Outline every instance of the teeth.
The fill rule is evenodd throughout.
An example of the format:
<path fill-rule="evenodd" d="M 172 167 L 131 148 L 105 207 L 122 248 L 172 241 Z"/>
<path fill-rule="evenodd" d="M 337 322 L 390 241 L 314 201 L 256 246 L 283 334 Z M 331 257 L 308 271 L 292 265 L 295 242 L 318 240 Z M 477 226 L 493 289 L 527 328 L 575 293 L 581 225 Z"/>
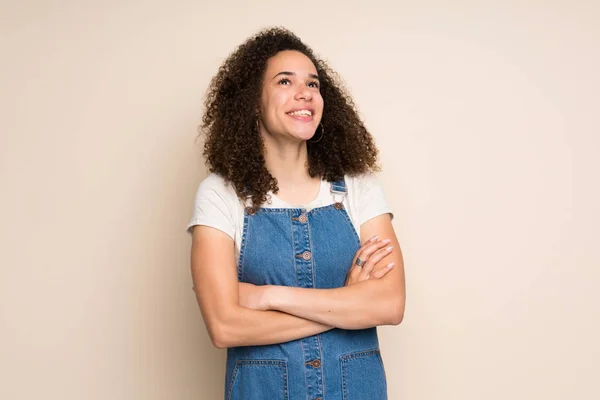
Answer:
<path fill-rule="evenodd" d="M 312 112 L 309 110 L 299 110 L 297 111 L 296 111 L 288 113 L 289 115 L 293 115 L 302 116 L 300 115 L 307 116 L 312 116 Z"/>

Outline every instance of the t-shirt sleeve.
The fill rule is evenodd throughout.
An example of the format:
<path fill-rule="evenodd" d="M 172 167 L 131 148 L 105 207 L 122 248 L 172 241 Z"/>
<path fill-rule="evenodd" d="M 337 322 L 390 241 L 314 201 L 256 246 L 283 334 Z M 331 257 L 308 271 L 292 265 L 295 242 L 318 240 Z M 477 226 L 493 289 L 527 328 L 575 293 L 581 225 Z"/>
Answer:
<path fill-rule="evenodd" d="M 187 232 L 191 234 L 193 226 L 200 225 L 209 226 L 221 230 L 233 239 L 235 234 L 235 227 L 234 208 L 237 201 L 237 197 L 233 191 L 228 188 L 222 179 L 211 175 L 201 182 L 195 196 L 193 211 L 192 216 L 187 228 Z"/>
<path fill-rule="evenodd" d="M 379 182 L 378 178 L 373 173 L 369 173 L 361 176 L 358 180 L 358 192 L 359 198 L 357 199 L 358 209 L 358 221 L 360 225 L 373 218 L 383 214 L 389 213 L 391 218 L 393 219 L 393 213 L 387 202 L 383 189 Z"/>

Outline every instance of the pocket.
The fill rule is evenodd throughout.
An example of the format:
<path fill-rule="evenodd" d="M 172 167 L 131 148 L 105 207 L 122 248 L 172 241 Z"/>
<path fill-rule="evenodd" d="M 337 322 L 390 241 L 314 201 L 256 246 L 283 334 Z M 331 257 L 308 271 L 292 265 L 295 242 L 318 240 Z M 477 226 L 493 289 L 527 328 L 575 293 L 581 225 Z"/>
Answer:
<path fill-rule="evenodd" d="M 343 400 L 361 400 L 365 399 L 374 400 L 387 400 L 387 386 L 384 368 L 379 349 L 373 349 L 342 355 L 340 359 L 342 375 L 343 395 Z"/>
<path fill-rule="evenodd" d="M 283 400 L 288 400 L 288 390 L 287 365 L 286 361 L 280 360 L 238 360 L 234 368 L 229 386 L 227 400 L 262 400 L 266 399 Z"/>

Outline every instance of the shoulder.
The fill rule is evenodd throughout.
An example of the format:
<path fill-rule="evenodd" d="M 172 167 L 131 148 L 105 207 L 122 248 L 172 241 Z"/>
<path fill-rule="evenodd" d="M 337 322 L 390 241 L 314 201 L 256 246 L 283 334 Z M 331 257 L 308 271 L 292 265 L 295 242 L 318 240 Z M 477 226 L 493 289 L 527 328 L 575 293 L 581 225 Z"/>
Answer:
<path fill-rule="evenodd" d="M 195 200 L 196 206 L 203 206 L 205 207 L 209 205 L 223 209 L 228 209 L 232 211 L 240 207 L 241 203 L 233 186 L 221 176 L 215 173 L 212 173 L 200 182 L 197 190 Z"/>
<path fill-rule="evenodd" d="M 237 195 L 233 186 L 229 183 L 221 176 L 215 173 L 211 173 L 205 178 L 201 181 L 198 187 L 197 193 L 197 197 L 213 196 L 217 196 L 225 201 L 237 201 Z"/>
<path fill-rule="evenodd" d="M 375 188 L 380 188 L 381 186 L 380 182 L 376 174 L 370 172 L 356 175 L 349 176 L 351 175 L 345 175 L 345 181 L 348 187 L 348 191 L 357 195 L 366 193 L 370 191 Z"/>
<path fill-rule="evenodd" d="M 222 192 L 224 193 L 231 192 L 235 193 L 234 189 L 222 176 L 216 173 L 211 173 L 201 181 L 199 186 L 199 190 L 208 191 Z"/>
<path fill-rule="evenodd" d="M 378 176 L 373 173 L 369 172 L 353 176 L 345 176 L 348 190 L 348 198 L 350 205 L 356 214 L 359 224 L 361 224 L 374 217 L 388 212 L 393 217 L 391 210 L 387 202 L 386 197 Z"/>
<path fill-rule="evenodd" d="M 188 232 L 193 225 L 207 225 L 221 230 L 233 238 L 242 206 L 233 187 L 229 184 L 220 176 L 213 173 L 208 176 L 200 182 L 195 198 L 193 213 L 191 220 L 188 225 Z"/>

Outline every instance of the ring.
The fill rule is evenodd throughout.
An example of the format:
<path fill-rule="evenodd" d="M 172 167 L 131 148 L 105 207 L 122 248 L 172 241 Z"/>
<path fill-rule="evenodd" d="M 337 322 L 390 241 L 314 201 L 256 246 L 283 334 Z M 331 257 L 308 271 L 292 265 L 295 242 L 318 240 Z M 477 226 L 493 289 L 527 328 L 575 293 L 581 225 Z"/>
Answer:
<path fill-rule="evenodd" d="M 355 262 L 355 264 L 361 267 L 365 264 L 365 261 L 364 261 L 359 258 L 357 258 Z"/>

